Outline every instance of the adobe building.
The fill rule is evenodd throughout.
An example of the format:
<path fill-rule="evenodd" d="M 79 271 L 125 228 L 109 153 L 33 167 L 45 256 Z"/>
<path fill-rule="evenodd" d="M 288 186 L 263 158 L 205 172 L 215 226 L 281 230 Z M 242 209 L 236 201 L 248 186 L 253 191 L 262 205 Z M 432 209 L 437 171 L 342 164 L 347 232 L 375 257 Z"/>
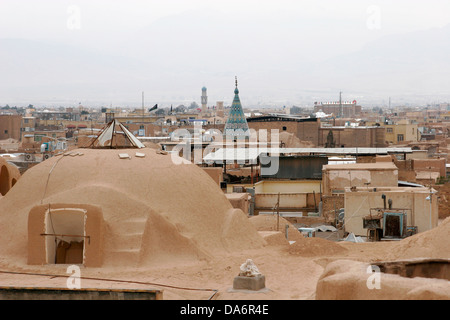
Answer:
<path fill-rule="evenodd" d="M 446 159 L 412 159 L 412 169 L 417 172 L 434 172 L 438 173 L 440 177 L 445 177 L 446 175 Z"/>
<path fill-rule="evenodd" d="M 434 172 L 418 171 L 419 172 L 415 172 L 415 181 L 425 186 L 428 186 L 436 184 L 440 177 L 440 176 L 438 172 Z"/>
<path fill-rule="evenodd" d="M 301 141 L 307 141 L 312 143 L 316 146 L 319 146 L 319 142 L 320 118 L 304 118 L 292 116 L 274 115 L 265 115 L 267 116 L 252 117 L 247 119 L 248 127 L 259 132 L 259 130 L 267 130 L 268 136 L 269 137 L 272 130 L 278 130 L 279 133 L 286 132 L 291 133 Z"/>
<path fill-rule="evenodd" d="M 323 194 L 329 196 L 336 194 L 345 194 L 345 188 L 372 187 L 398 187 L 398 169 L 393 162 L 380 162 L 378 163 L 361 163 L 337 165 L 327 165 L 323 166 L 322 180 Z"/>
<path fill-rule="evenodd" d="M 374 163 L 362 163 L 342 165 L 328 165 L 323 168 L 323 191 L 326 196 L 338 196 L 343 202 L 339 202 L 341 208 L 345 208 L 345 231 L 360 236 L 368 236 L 363 224 L 363 218 L 372 214 L 371 209 L 387 208 L 387 202 L 395 209 L 401 209 L 405 211 L 407 225 L 416 228 L 417 232 L 427 231 L 437 226 L 438 222 L 438 203 L 435 191 L 431 190 L 431 201 L 427 200 L 430 195 L 430 189 L 423 187 L 398 187 L 399 168 L 391 161 L 383 161 Z M 381 160 L 389 160 L 388 156 Z"/>
<path fill-rule="evenodd" d="M 21 132 L 22 116 L 20 115 L 6 115 L 0 114 L 0 140 L 13 139 L 19 141 L 21 138 Z"/>
<path fill-rule="evenodd" d="M 359 126 L 355 127 L 349 126 L 339 126 L 325 127 L 326 126 L 319 128 L 318 145 L 319 147 L 338 148 L 359 147 L 378 148 L 382 148 L 387 146 L 385 139 L 385 129 L 378 126 Z"/>
<path fill-rule="evenodd" d="M 221 118 L 225 118 L 224 107 L 224 102 L 222 101 L 217 101 L 216 104 L 216 116 Z"/>
<path fill-rule="evenodd" d="M 428 186 L 435 183 L 440 177 L 446 177 L 446 159 L 432 159 L 428 158 L 422 159 L 418 159 L 398 160 L 394 158 L 393 160 L 395 164 L 399 169 L 399 180 L 404 181 L 421 183 L 422 184 Z"/>
<path fill-rule="evenodd" d="M 66 138 L 66 130 L 38 130 L 40 131 L 27 132 L 23 132 L 21 141 L 22 141 L 21 147 L 24 149 L 28 149 L 39 148 L 42 143 L 43 142 L 51 140 L 64 139 Z"/>
<path fill-rule="evenodd" d="M 317 147 L 339 148 L 348 147 L 361 147 L 382 148 L 387 146 L 385 139 L 385 129 L 378 126 L 360 126 L 356 127 L 348 126 L 322 126 L 321 122 L 319 118 L 309 118 L 281 115 L 264 115 L 266 116 L 252 117 L 247 119 L 249 128 L 258 131 L 265 128 L 270 136 L 271 130 L 277 130 L 280 134 L 284 132 L 292 134 L 299 140 L 303 142 L 308 142 Z"/>
<path fill-rule="evenodd" d="M 412 149 L 412 153 L 406 155 L 406 160 L 419 159 L 428 159 L 428 151 L 426 150 L 416 150 Z"/>
<path fill-rule="evenodd" d="M 36 118 L 31 116 L 27 116 L 22 118 L 21 131 L 27 132 L 28 133 L 34 131 L 36 126 Z"/>
<path fill-rule="evenodd" d="M 383 195 L 385 196 L 387 203 L 391 203 L 392 208 L 404 210 L 406 217 L 406 221 L 402 221 L 408 226 L 416 227 L 418 232 L 424 232 L 438 226 L 438 201 L 436 191 L 432 189 L 431 202 L 429 199 L 430 193 L 430 189 L 425 187 L 382 187 L 372 188 L 359 187 L 353 189 L 349 188 L 345 188 L 345 231 L 360 236 L 367 236 L 367 230 L 363 226 L 363 217 L 369 216 L 371 209 L 378 208 L 387 208 Z"/>
<path fill-rule="evenodd" d="M 342 164 L 334 165 L 324 165 L 322 173 L 322 195 L 321 199 L 323 203 L 323 215 L 327 223 L 335 223 L 340 209 L 345 209 L 345 201 L 344 197 L 346 188 L 355 188 L 362 187 L 366 188 L 381 187 L 398 187 L 398 170 L 394 163 L 390 162 L 370 163 Z"/>
<path fill-rule="evenodd" d="M 278 208 L 279 211 L 286 213 L 291 213 L 291 215 L 296 217 L 307 216 L 309 212 L 318 212 L 321 199 L 321 186 L 320 180 L 264 180 L 254 184 L 255 196 L 255 214 L 258 214 L 262 212 L 274 212 L 274 208 Z"/>
<path fill-rule="evenodd" d="M 394 123 L 391 121 L 386 123 L 382 122 L 371 122 L 370 124 L 379 126 L 385 130 L 385 139 L 388 143 L 393 144 L 398 144 L 413 143 L 417 142 L 421 140 L 421 133 L 419 129 L 419 125 L 414 121 L 410 120 L 410 118 L 404 118 Z"/>
<path fill-rule="evenodd" d="M 351 102 L 345 101 L 347 102 L 342 102 L 336 101 L 338 102 L 314 102 L 314 113 L 321 112 L 328 114 L 332 114 L 337 117 L 344 118 L 351 118 L 355 117 L 360 116 L 361 112 L 361 105 L 358 105 L 356 101 Z"/>
<path fill-rule="evenodd" d="M 423 150 L 421 151 L 426 150 L 427 152 L 427 156 L 430 157 L 434 156 L 435 154 L 439 154 L 440 150 L 440 142 L 434 141 L 420 141 L 418 142 L 412 142 L 407 144 L 407 146 L 412 148 L 412 150 L 418 150 L 416 151 Z"/>
<path fill-rule="evenodd" d="M 403 119 L 394 124 L 381 125 L 386 128 L 386 141 L 393 144 L 403 144 L 407 142 L 417 142 L 421 140 L 421 134 L 418 128 L 417 123 L 413 123 L 409 120 Z"/>

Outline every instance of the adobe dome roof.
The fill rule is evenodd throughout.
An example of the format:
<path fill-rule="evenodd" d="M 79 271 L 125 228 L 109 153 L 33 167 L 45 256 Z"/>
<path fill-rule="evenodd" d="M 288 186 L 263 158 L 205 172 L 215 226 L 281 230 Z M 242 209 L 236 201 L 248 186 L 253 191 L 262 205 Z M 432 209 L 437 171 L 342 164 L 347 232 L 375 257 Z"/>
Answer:
<path fill-rule="evenodd" d="M 140 262 L 144 263 L 180 255 L 192 259 L 205 258 L 210 255 L 231 250 L 260 247 L 264 242 L 242 211 L 233 208 L 218 185 L 199 167 L 179 157 L 175 157 L 179 164 L 172 163 L 171 155 L 165 155 L 154 149 L 144 148 L 142 149 L 78 149 L 62 155 L 51 158 L 29 169 L 9 192 L 0 202 L 0 225 L 5 226 L 0 235 L 0 256 L 15 256 L 26 261 L 27 249 L 27 224 L 29 211 L 36 205 L 57 203 L 94 205 L 102 208 L 104 220 L 111 230 L 105 234 L 105 264 L 118 262 L 107 256 L 109 252 L 114 252 L 120 241 L 114 239 L 127 221 L 142 221 L 133 226 L 142 233 L 141 242 L 136 244 L 140 251 Z M 155 241 L 147 239 L 144 231 L 152 227 L 152 236 L 158 232 L 159 245 L 155 246 Z M 119 154 L 127 153 L 132 159 L 120 159 Z M 145 154 L 145 157 L 136 157 L 136 152 Z M 145 257 L 145 252 L 152 253 Z"/>

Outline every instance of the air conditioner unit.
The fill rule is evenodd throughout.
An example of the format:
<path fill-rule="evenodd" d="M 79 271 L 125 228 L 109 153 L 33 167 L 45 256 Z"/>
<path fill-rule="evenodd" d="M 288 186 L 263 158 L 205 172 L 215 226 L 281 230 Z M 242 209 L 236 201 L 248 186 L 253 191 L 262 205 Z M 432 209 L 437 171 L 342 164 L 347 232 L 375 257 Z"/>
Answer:
<path fill-rule="evenodd" d="M 402 212 L 384 212 L 383 217 L 383 235 L 385 238 L 392 237 L 398 238 L 402 238 L 406 237 L 407 225 L 407 215 Z"/>
<path fill-rule="evenodd" d="M 35 155 L 33 154 L 25 154 L 24 159 L 26 160 L 24 161 L 28 161 L 32 162 L 35 161 Z"/>

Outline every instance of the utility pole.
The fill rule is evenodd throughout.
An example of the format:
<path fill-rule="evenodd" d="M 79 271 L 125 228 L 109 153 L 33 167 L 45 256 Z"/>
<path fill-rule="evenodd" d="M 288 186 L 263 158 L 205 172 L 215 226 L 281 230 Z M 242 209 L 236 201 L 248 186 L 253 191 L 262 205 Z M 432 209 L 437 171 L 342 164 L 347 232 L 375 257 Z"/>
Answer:
<path fill-rule="evenodd" d="M 142 92 L 142 125 L 144 125 L 144 112 L 145 114 L 144 107 L 144 92 Z"/>
<path fill-rule="evenodd" d="M 431 168 L 432 170 L 431 166 L 429 167 L 430 171 L 430 191 L 429 189 L 430 193 L 429 195 L 430 209 L 430 231 L 432 228 L 432 193 L 433 195 L 432 189 L 432 185 Z"/>
<path fill-rule="evenodd" d="M 280 193 L 278 193 L 278 198 L 276 206 L 277 212 L 277 231 L 279 231 L 279 223 L 280 213 L 279 209 L 280 205 Z"/>

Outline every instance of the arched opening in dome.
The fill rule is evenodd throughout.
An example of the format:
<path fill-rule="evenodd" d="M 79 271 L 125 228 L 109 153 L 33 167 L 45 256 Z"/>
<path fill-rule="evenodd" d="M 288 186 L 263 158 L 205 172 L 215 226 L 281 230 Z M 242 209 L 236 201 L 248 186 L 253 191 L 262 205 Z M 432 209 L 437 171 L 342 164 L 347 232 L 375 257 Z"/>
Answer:
<path fill-rule="evenodd" d="M 98 267 L 102 265 L 103 261 L 103 239 L 104 233 L 103 220 L 103 216 L 101 208 L 91 205 L 73 204 L 45 204 L 33 207 L 28 216 L 28 264 L 34 265 L 57 264 L 81 264 L 87 267 Z"/>
<path fill-rule="evenodd" d="M 0 172 L 0 191 L 1 195 L 5 196 L 7 192 L 8 192 L 10 188 L 9 181 L 10 177 L 9 172 L 6 166 L 2 166 Z"/>
<path fill-rule="evenodd" d="M 45 236 L 46 260 L 47 264 L 83 264 L 84 260 L 85 230 L 85 220 L 86 210 L 78 209 L 50 209 L 46 211 L 45 218 Z"/>

